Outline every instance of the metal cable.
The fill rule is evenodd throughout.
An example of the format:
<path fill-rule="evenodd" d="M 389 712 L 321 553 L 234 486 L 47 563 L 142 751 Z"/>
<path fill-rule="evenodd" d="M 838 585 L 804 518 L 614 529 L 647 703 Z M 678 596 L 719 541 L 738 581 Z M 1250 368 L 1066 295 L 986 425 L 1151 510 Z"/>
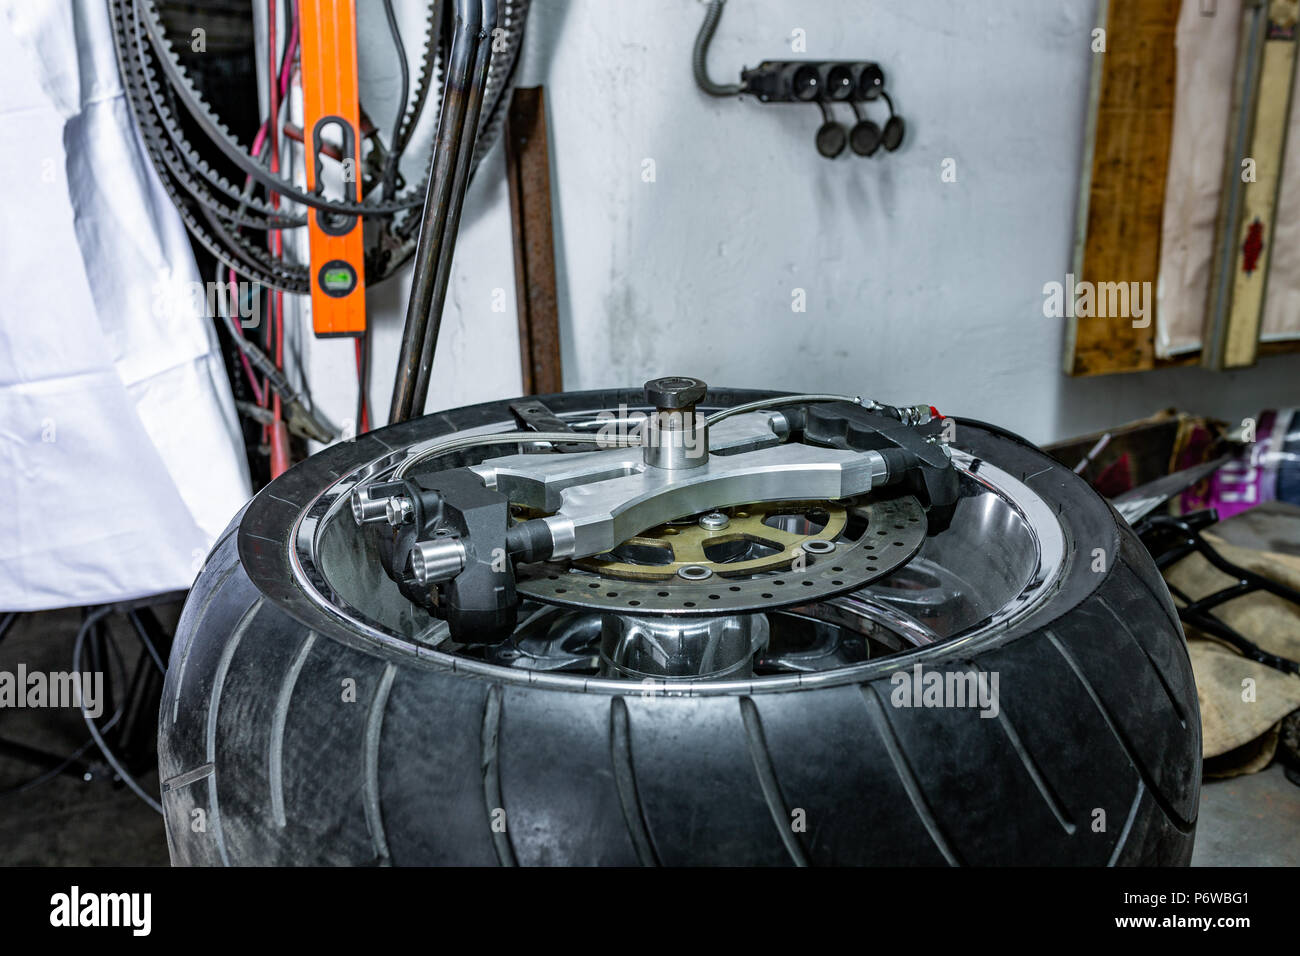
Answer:
<path fill-rule="evenodd" d="M 568 432 L 511 431 L 477 436 L 468 436 L 439 443 L 408 458 L 394 470 L 391 480 L 401 480 L 417 465 L 444 454 L 469 448 L 508 444 L 521 444 L 537 442 L 602 445 L 606 447 L 639 447 L 641 443 L 640 436 L 591 434 Z"/>
<path fill-rule="evenodd" d="M 393 471 L 392 480 L 401 480 L 416 466 L 432 458 L 451 452 L 473 447 L 534 442 L 543 442 L 602 445 L 606 447 L 639 447 L 642 443 L 640 436 L 596 433 L 564 432 L 512 431 L 479 436 L 468 436 L 439 443 L 408 458 Z M 860 405 L 864 404 L 861 397 L 821 393 L 783 396 L 760 400 L 730 407 L 713 414 L 706 419 L 706 424 L 710 425 L 736 414 L 794 404 L 813 402 L 846 402 Z M 873 407 L 878 403 L 866 402 L 868 407 Z"/>
<path fill-rule="evenodd" d="M 794 404 L 800 404 L 812 402 L 846 402 L 863 406 L 864 402 L 861 397 L 835 394 L 799 394 L 755 401 L 726 408 L 707 417 L 706 424 L 710 426 L 724 419 L 740 414 Z M 868 400 L 867 407 L 874 407 L 877 403 Z"/>

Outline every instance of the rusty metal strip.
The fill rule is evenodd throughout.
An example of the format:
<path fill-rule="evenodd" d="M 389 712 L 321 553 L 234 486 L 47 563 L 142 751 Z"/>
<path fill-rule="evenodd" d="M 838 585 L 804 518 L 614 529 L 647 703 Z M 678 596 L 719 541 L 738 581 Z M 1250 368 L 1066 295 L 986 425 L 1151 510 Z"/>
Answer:
<path fill-rule="evenodd" d="M 514 89 L 507 117 L 505 144 L 512 217 L 523 394 L 546 394 L 563 390 L 561 355 L 556 290 L 556 273 L 551 205 L 550 167 L 544 92 L 540 87 Z"/>

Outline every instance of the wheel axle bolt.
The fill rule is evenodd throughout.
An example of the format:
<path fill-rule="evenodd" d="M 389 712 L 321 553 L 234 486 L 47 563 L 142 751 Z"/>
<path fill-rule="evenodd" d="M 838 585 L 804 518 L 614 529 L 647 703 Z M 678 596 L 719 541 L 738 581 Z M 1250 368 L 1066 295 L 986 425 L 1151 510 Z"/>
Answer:
<path fill-rule="evenodd" d="M 642 434 L 643 456 L 647 465 L 667 470 L 681 470 L 704 466 L 708 460 L 708 429 L 706 416 L 696 413 L 695 405 L 706 397 L 707 385 L 702 380 L 684 376 L 669 376 L 645 382 L 645 398 L 654 409 L 647 418 Z"/>
<path fill-rule="evenodd" d="M 701 380 L 685 376 L 669 376 L 647 381 L 644 387 L 647 402 L 661 411 L 672 410 L 692 410 L 696 403 L 704 399 L 707 392 L 707 385 Z"/>

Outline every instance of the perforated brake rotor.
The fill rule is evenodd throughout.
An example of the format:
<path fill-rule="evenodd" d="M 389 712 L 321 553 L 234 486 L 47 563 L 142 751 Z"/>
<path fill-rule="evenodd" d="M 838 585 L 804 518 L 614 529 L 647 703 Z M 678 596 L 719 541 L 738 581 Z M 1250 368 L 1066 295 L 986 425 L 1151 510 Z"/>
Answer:
<path fill-rule="evenodd" d="M 656 580 L 634 580 L 589 570 L 602 563 L 587 561 L 587 568 L 567 563 L 541 562 L 517 567 L 517 588 L 521 597 L 561 606 L 636 614 L 696 615 L 754 613 L 782 606 L 804 604 L 860 588 L 889 574 L 912 558 L 920 548 L 926 533 L 925 511 L 913 496 L 846 504 L 837 530 L 830 521 L 817 535 L 799 537 L 803 540 L 830 541 L 832 533 L 860 530 L 854 539 L 840 533 L 834 540 L 835 548 L 824 553 L 802 548 L 802 559 L 792 564 L 784 555 L 790 541 L 783 542 L 783 565 L 775 570 L 741 570 L 741 564 L 725 565 L 727 574 L 712 573 L 702 580 L 689 580 L 676 573 Z M 771 506 L 779 513 L 790 513 L 790 503 Z M 733 510 L 751 513 L 760 506 L 752 505 Z M 620 573 L 627 562 L 611 562 Z M 650 569 L 662 573 L 662 567 L 654 566 Z"/>

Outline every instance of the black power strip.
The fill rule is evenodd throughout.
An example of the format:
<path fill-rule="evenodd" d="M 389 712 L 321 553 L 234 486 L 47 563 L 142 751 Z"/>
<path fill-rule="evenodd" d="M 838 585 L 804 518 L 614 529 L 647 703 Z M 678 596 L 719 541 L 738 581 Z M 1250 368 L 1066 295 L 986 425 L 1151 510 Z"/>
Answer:
<path fill-rule="evenodd" d="M 904 138 L 905 126 L 885 88 L 885 73 L 877 63 L 869 61 L 819 60 L 767 60 L 755 67 L 742 70 L 740 84 L 716 84 L 709 78 L 706 61 L 708 49 L 726 0 L 712 0 L 696 40 L 693 56 L 693 68 L 697 84 L 703 92 L 713 96 L 736 96 L 748 93 L 764 103 L 815 103 L 821 110 L 823 121 L 816 134 L 816 146 L 822 156 L 835 159 L 847 146 L 860 156 L 875 156 L 882 146 L 889 152 L 899 149 Z M 888 106 L 889 116 L 883 127 L 867 117 L 863 104 L 881 100 Z M 831 105 L 844 102 L 852 109 L 855 121 L 850 130 L 835 120 Z"/>
<path fill-rule="evenodd" d="M 815 135 L 818 152 L 829 159 L 838 156 L 848 144 L 857 155 L 874 156 L 882 146 L 891 153 L 901 145 L 905 129 L 903 119 L 895 113 L 892 101 L 884 89 L 886 75 L 878 64 L 868 61 L 836 61 L 783 60 L 762 62 L 755 68 L 742 70 L 740 92 L 754 94 L 762 103 L 816 103 L 823 112 L 823 123 Z M 865 115 L 862 104 L 882 99 L 889 107 L 889 117 L 882 127 Z M 847 131 L 835 119 L 829 106 L 834 103 L 847 103 L 853 110 L 856 123 Z"/>

